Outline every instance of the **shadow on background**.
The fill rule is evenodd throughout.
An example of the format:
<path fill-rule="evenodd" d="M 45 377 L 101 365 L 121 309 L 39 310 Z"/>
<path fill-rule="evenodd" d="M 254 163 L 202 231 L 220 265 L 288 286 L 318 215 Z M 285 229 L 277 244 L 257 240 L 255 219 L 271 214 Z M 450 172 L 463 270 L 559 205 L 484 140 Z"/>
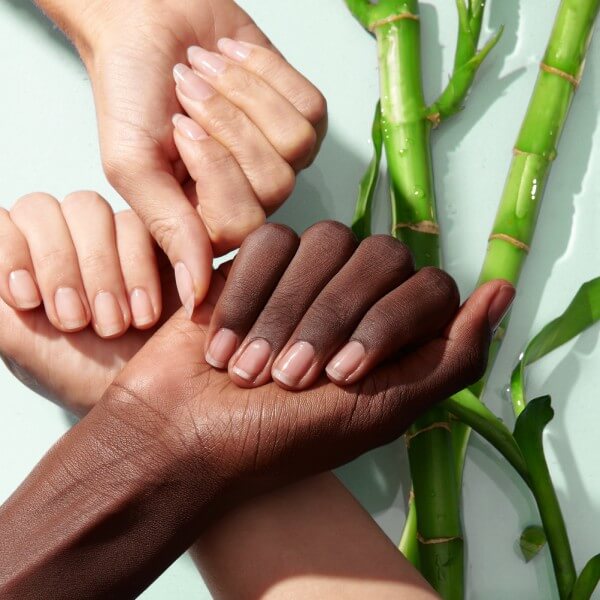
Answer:
<path fill-rule="evenodd" d="M 68 39 L 30 0 L 3 0 L 23 18 L 30 22 L 45 36 L 49 38 L 61 48 L 65 53 L 78 60 L 79 58 L 76 50 Z"/>

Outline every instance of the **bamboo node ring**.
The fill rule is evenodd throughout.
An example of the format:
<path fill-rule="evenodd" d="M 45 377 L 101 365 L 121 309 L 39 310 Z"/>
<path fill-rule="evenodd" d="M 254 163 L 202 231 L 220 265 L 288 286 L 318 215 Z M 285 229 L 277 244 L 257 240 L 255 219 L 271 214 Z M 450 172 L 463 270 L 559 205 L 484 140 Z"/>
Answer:
<path fill-rule="evenodd" d="M 463 540 L 462 536 L 441 537 L 435 538 L 424 538 L 421 534 L 417 532 L 417 538 L 419 543 L 427 545 L 430 544 L 436 544 L 447 543 L 456 540 Z"/>
<path fill-rule="evenodd" d="M 451 428 L 450 423 L 445 421 L 431 423 L 431 424 L 414 432 L 407 432 L 405 435 L 405 443 L 408 448 L 412 439 L 423 433 L 436 429 L 444 429 L 450 432 Z"/>
<path fill-rule="evenodd" d="M 432 123 L 433 128 L 436 129 L 440 124 L 441 120 L 441 116 L 439 111 L 433 114 L 429 114 L 425 117 Z"/>
<path fill-rule="evenodd" d="M 387 17 L 380 19 L 376 20 L 369 25 L 369 31 L 374 32 L 377 28 L 397 21 L 404 20 L 409 20 L 418 21 L 421 19 L 418 15 L 408 12 L 405 12 L 394 15 L 391 15 Z"/>
<path fill-rule="evenodd" d="M 527 253 L 530 251 L 530 246 L 519 240 L 507 234 L 501 233 L 495 233 L 489 236 L 489 241 L 496 240 L 500 240 L 510 244 L 519 249 Z"/>
<path fill-rule="evenodd" d="M 542 62 L 540 65 L 541 70 L 547 73 L 556 75 L 562 78 L 567 81 L 576 89 L 577 89 L 580 83 L 580 79 L 560 69 L 553 67 Z"/>
<path fill-rule="evenodd" d="M 429 234 L 435 235 L 439 235 L 440 231 L 438 224 L 432 221 L 425 220 L 420 222 L 412 223 L 408 222 L 396 224 L 393 229 L 393 233 L 401 229 L 409 229 L 412 231 Z"/>

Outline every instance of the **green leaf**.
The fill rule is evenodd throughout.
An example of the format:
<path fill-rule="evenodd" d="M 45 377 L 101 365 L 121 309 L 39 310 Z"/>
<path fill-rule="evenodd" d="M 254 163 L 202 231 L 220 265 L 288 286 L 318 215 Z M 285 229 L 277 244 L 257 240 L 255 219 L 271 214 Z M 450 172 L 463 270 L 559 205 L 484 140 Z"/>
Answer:
<path fill-rule="evenodd" d="M 525 390 L 525 371 L 526 367 L 578 335 L 586 329 L 600 320 L 600 277 L 584 283 L 578 291 L 564 313 L 546 325 L 528 344 L 511 376 L 511 395 L 517 416 L 522 411 L 526 403 Z"/>
<path fill-rule="evenodd" d="M 581 572 L 575 583 L 570 600 L 589 600 L 598 585 L 600 578 L 600 554 L 590 559 Z"/>
<path fill-rule="evenodd" d="M 535 497 L 550 550 L 554 569 L 561 598 L 568 598 L 575 583 L 576 575 L 570 544 L 565 524 L 544 454 L 543 441 L 543 431 L 554 415 L 549 396 L 543 396 L 528 403 L 517 419 L 513 435 L 524 457 L 529 473 L 530 488 Z"/>
<path fill-rule="evenodd" d="M 376 107 L 372 128 L 372 138 L 374 155 L 359 185 L 359 192 L 354 216 L 352 224 L 352 230 L 359 239 L 363 239 L 371 235 L 371 218 L 373 198 L 375 193 L 378 180 L 382 153 L 383 140 L 381 122 L 381 107 L 379 101 Z"/>
<path fill-rule="evenodd" d="M 528 562 L 534 558 L 542 549 L 546 543 L 546 538 L 544 530 L 541 526 L 528 526 L 523 531 L 520 537 L 519 543 L 521 551 L 526 562 Z"/>

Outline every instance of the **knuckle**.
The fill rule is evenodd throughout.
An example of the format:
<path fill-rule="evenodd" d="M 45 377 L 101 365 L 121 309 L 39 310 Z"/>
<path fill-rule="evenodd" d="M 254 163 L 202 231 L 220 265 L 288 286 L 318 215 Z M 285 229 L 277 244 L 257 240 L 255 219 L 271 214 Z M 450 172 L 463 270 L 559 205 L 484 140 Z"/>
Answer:
<path fill-rule="evenodd" d="M 62 206 L 63 212 L 70 212 L 74 210 L 81 210 L 88 211 L 92 210 L 97 211 L 101 211 L 112 214 L 112 210 L 108 202 L 97 193 L 93 191 L 82 190 L 84 191 L 76 191 L 69 194 L 63 199 Z"/>
<path fill-rule="evenodd" d="M 286 225 L 275 223 L 266 223 L 260 227 L 246 237 L 243 246 L 261 246 L 267 243 L 273 244 L 278 246 L 291 247 L 297 243 L 298 237 L 296 233 L 291 228 Z"/>
<path fill-rule="evenodd" d="M 198 148 L 196 155 L 194 157 L 194 162 L 191 166 L 192 170 L 191 176 L 196 182 L 202 177 L 209 175 L 212 177 L 220 176 L 220 174 L 231 172 L 232 168 L 235 168 L 237 164 L 231 153 L 219 145 L 215 144 L 211 144 L 211 148 Z"/>
<path fill-rule="evenodd" d="M 153 236 L 168 255 L 175 239 L 184 226 L 184 219 L 178 215 L 171 215 L 165 216 L 164 215 L 151 217 L 148 222 L 148 227 Z"/>
<path fill-rule="evenodd" d="M 127 189 L 131 184 L 131 182 L 136 180 L 141 176 L 143 169 L 138 161 L 127 156 L 122 155 L 121 152 L 112 152 L 104 156 L 102 162 L 103 170 L 108 181 L 116 190 Z"/>
<path fill-rule="evenodd" d="M 292 131 L 281 130 L 280 138 L 277 144 L 280 155 L 289 163 L 294 163 L 307 157 L 315 147 L 317 143 L 317 134 L 314 128 L 308 121 L 303 120 L 299 123 L 295 123 Z"/>
<path fill-rule="evenodd" d="M 274 173 L 269 174 L 265 173 L 263 176 L 262 181 L 266 188 L 259 196 L 262 204 L 267 207 L 276 207 L 283 203 L 292 193 L 294 189 L 296 181 L 296 177 L 292 168 L 286 163 L 282 163 L 282 165 L 277 167 Z"/>
<path fill-rule="evenodd" d="M 83 255 L 78 257 L 78 260 L 81 271 L 90 274 L 100 274 L 105 275 L 111 272 L 114 268 L 114 264 L 110 257 L 103 252 L 99 247 Z"/>
<path fill-rule="evenodd" d="M 203 210 L 202 217 L 210 236 L 212 242 L 216 244 L 238 244 L 246 238 L 249 234 L 257 229 L 264 224 L 265 216 L 264 212 L 258 207 L 253 206 L 241 207 L 241 206 L 230 212 L 207 213 Z"/>
<path fill-rule="evenodd" d="M 18 199 L 11 210 L 11 215 L 18 217 L 22 215 L 26 217 L 30 215 L 35 214 L 42 210 L 44 211 L 54 207 L 58 207 L 59 205 L 58 201 L 52 196 L 48 194 L 39 192 L 33 192 L 35 193 L 28 194 Z"/>
<path fill-rule="evenodd" d="M 70 249 L 62 248 L 54 248 L 46 251 L 37 258 L 37 264 L 41 270 L 55 270 L 64 271 L 64 266 L 76 263 L 75 257 Z"/>
<path fill-rule="evenodd" d="M 344 247 L 348 245 L 352 246 L 356 246 L 356 238 L 351 229 L 342 223 L 334 220 L 323 220 L 309 227 L 302 235 L 302 239 L 311 242 L 314 237 L 319 241 L 328 241 L 335 245 Z"/>
<path fill-rule="evenodd" d="M 314 87 L 303 99 L 301 103 L 302 108 L 301 111 L 311 123 L 316 124 L 321 122 L 326 116 L 328 111 L 327 106 L 327 102 L 323 94 Z"/>
<path fill-rule="evenodd" d="M 382 269 L 397 272 L 414 271 L 414 262 L 412 254 L 407 245 L 390 235 L 384 234 L 378 234 L 370 236 L 362 241 L 360 245 L 361 250 L 374 257 Z"/>
<path fill-rule="evenodd" d="M 429 266 L 422 268 L 419 272 L 419 276 L 423 277 L 430 293 L 441 296 L 446 302 L 457 306 L 459 302 L 459 291 L 455 280 L 446 272 L 438 268 Z"/>

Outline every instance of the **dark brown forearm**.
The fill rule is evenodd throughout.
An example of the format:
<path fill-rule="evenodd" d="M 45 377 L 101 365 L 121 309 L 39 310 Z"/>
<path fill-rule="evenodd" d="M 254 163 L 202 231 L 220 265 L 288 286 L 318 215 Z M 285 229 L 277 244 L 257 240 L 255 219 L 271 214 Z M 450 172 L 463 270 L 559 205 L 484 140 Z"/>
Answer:
<path fill-rule="evenodd" d="M 26 599 L 52 598 L 56 599 L 134 597 L 155 579 L 164 569 L 189 547 L 210 517 L 211 503 L 220 488 L 218 479 L 196 460 L 189 460 L 180 435 L 169 425 L 143 413 L 144 406 L 126 406 L 126 414 L 137 413 L 137 423 L 116 415 L 108 403 L 102 403 L 58 442 L 0 510 L 0 597 Z"/>

